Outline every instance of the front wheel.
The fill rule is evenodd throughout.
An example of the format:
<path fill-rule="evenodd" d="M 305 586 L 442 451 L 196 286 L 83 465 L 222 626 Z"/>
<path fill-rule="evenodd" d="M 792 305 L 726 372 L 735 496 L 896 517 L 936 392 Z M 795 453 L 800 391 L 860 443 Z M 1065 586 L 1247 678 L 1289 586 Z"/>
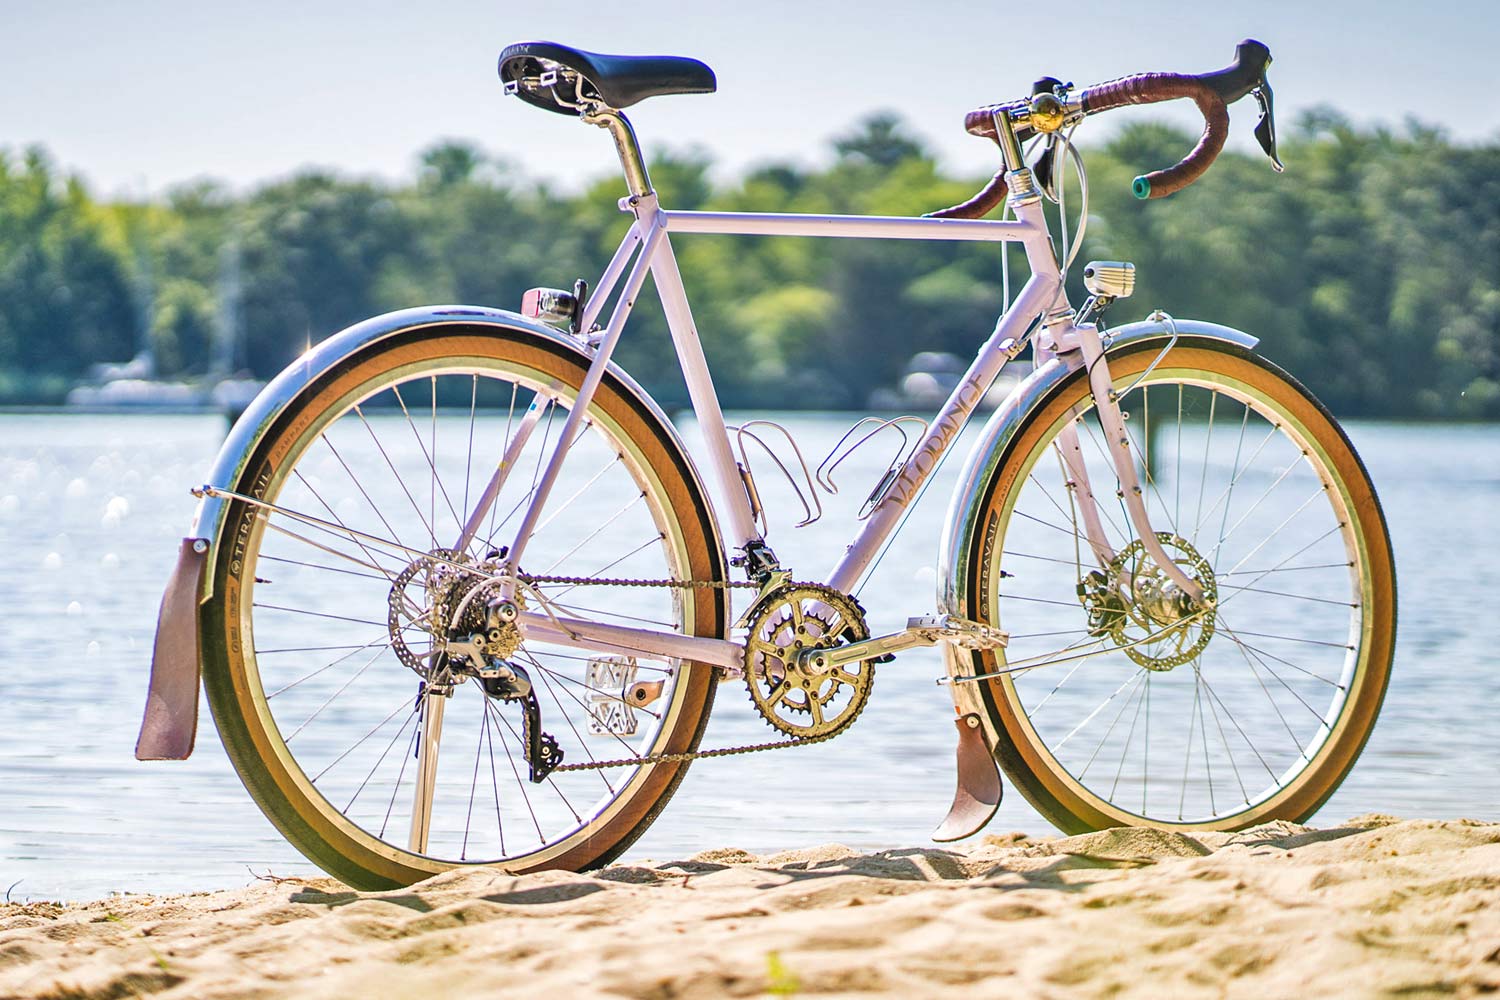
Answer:
<path fill-rule="evenodd" d="M 567 346 L 523 330 L 451 325 L 394 335 L 348 358 L 290 400 L 244 462 L 233 490 L 262 502 L 232 501 L 214 566 L 214 597 L 202 610 L 204 677 L 211 708 L 232 762 L 263 810 L 289 840 L 325 870 L 362 889 L 405 885 L 463 863 L 500 864 L 514 872 L 605 864 L 642 833 L 682 779 L 687 763 L 675 761 L 573 771 L 570 765 L 692 751 L 702 734 L 716 683 L 710 666 L 611 655 L 535 642 L 489 616 L 496 571 L 532 497 L 586 372 L 587 360 Z M 521 597 L 533 611 L 717 638 L 725 634 L 724 561 L 702 491 L 670 428 L 636 391 L 610 373 L 600 384 L 523 556 Z M 707 581 L 695 588 L 664 586 L 667 581 Z"/>
<path fill-rule="evenodd" d="M 974 673 L 993 675 L 975 685 L 996 737 L 996 756 L 1027 799 L 1059 828 L 1074 833 L 1126 824 L 1229 831 L 1274 819 L 1305 820 L 1327 799 L 1349 771 L 1371 732 L 1387 686 L 1395 638 L 1395 588 L 1391 548 L 1382 512 L 1364 467 L 1331 415 L 1289 375 L 1247 352 L 1212 342 L 1181 342 L 1163 355 L 1161 341 L 1108 356 L 1152 524 L 1164 548 L 1212 599 L 1206 608 L 1186 600 L 1146 555 L 1129 522 L 1084 371 L 1068 376 L 1037 408 L 1006 447 L 984 492 L 968 572 L 969 616 L 1011 632 L 1008 649 L 974 654 Z M 1076 439 L 1108 545 L 1090 547 L 1080 502 L 1082 484 L 1062 458 Z"/>

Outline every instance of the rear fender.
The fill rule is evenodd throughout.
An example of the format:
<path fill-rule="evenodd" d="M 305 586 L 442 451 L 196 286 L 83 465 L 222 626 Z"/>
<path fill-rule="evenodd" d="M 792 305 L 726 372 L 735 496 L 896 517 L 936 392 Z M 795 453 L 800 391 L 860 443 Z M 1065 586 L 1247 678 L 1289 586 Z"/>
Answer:
<path fill-rule="evenodd" d="M 138 759 L 184 759 L 191 752 L 196 724 L 197 694 L 201 676 L 201 640 L 199 610 L 213 597 L 213 572 L 224 538 L 228 502 L 207 494 L 200 499 L 188 537 L 183 540 L 179 562 L 162 603 L 153 658 L 148 706 L 137 752 Z M 268 433 L 289 405 L 304 389 L 349 358 L 388 338 L 425 328 L 460 327 L 491 327 L 528 333 L 560 345 L 588 364 L 592 356 L 576 339 L 510 311 L 466 306 L 438 306 L 403 310 L 368 319 L 324 340 L 285 369 L 260 392 L 232 428 L 210 470 L 206 486 L 231 490 Z M 669 418 L 635 381 L 612 363 L 608 371 L 655 416 L 670 435 L 702 494 L 708 496 L 698 471 Z M 716 552 L 724 552 L 716 519 L 712 525 Z"/>

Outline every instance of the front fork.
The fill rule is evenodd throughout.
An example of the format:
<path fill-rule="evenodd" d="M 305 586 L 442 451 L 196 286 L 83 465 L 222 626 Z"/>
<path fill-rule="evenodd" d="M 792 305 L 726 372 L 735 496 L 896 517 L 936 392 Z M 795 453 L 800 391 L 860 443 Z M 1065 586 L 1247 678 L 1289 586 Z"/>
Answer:
<path fill-rule="evenodd" d="M 1120 496 L 1133 528 L 1147 554 L 1166 575 L 1196 606 L 1203 606 L 1203 587 L 1169 556 L 1151 525 L 1139 472 L 1120 406 L 1121 395 L 1116 392 L 1097 325 L 1092 323 L 1079 324 L 1071 317 L 1056 330 L 1047 329 L 1054 353 L 1080 350 L 1110 462 L 1116 472 Z M 1076 421 L 1070 421 L 1058 435 L 1058 445 L 1068 485 L 1078 506 L 1090 549 L 1101 567 L 1107 570 L 1115 556 L 1103 529 L 1097 498 L 1090 481 L 1079 441 Z"/>

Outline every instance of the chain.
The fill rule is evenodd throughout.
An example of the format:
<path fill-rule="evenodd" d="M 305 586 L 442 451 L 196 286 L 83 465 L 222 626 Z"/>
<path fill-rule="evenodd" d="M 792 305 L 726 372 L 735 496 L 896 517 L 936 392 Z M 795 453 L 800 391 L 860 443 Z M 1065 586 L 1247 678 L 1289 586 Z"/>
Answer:
<path fill-rule="evenodd" d="M 653 754 L 637 757 L 563 764 L 553 770 L 557 771 L 568 771 L 591 770 L 638 765 L 685 761 L 750 753 L 760 751 L 821 743 L 840 733 L 842 729 L 824 734 L 803 738 L 759 744 L 695 751 Z"/>
<path fill-rule="evenodd" d="M 518 575 L 518 579 L 529 584 L 539 584 L 594 585 L 624 587 L 659 587 L 713 589 L 748 588 L 759 589 L 759 585 L 749 581 L 700 581 L 668 579 L 660 580 L 533 575 L 523 573 Z"/>

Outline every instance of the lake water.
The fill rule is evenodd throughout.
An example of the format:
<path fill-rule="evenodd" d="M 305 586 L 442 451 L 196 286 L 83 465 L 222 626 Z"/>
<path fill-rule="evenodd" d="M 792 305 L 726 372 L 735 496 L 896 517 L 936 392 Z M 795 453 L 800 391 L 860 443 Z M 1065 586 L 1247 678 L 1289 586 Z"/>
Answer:
<path fill-rule="evenodd" d="M 194 509 L 187 488 L 202 480 L 225 432 L 222 419 L 206 416 L 97 415 L 0 415 L 0 817 L 0 889 L 15 899 L 98 897 L 113 891 L 168 892 L 242 885 L 256 872 L 286 875 L 316 871 L 267 823 L 235 777 L 204 709 L 196 755 L 182 763 L 139 763 L 132 759 L 160 593 Z M 1396 671 L 1379 724 L 1357 768 L 1316 819 L 1326 825 L 1363 812 L 1500 820 L 1500 749 L 1491 720 L 1500 700 L 1500 662 L 1487 573 L 1500 561 L 1500 427 L 1355 423 L 1349 429 L 1377 484 L 1394 536 L 1401 598 Z M 873 849 L 924 844 L 952 795 L 952 712 L 936 652 L 915 649 L 882 670 L 870 705 L 852 730 L 820 747 L 697 763 L 662 817 L 626 857 L 668 859 L 727 844 L 759 852 L 832 841 Z M 949 493 L 966 448 L 964 438 L 862 594 L 877 633 L 933 609 L 935 551 Z M 797 512 L 783 492 L 768 486 L 779 554 L 805 577 L 822 575 L 852 534 L 853 512 L 886 459 L 868 447 L 839 471 L 848 486 L 817 525 L 791 533 Z M 782 418 L 813 462 L 827 452 L 852 420 L 844 415 L 798 415 Z M 705 745 L 733 742 L 751 706 L 726 686 Z M 988 829 L 1049 833 L 1050 827 L 1013 791 Z"/>

